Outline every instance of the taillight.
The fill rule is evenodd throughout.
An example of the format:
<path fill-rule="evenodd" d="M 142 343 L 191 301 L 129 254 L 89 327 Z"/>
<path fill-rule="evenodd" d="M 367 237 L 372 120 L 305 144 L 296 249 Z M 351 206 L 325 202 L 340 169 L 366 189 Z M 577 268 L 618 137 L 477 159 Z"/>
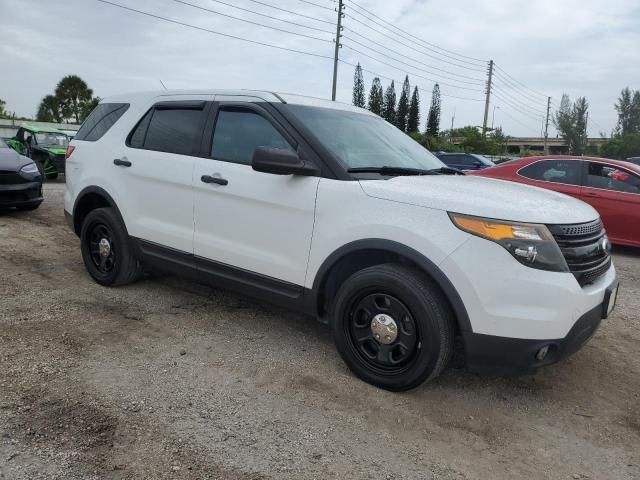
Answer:
<path fill-rule="evenodd" d="M 67 151 L 66 149 L 65 159 L 68 159 L 71 155 L 75 149 L 75 147 L 73 146 L 68 146 Z"/>

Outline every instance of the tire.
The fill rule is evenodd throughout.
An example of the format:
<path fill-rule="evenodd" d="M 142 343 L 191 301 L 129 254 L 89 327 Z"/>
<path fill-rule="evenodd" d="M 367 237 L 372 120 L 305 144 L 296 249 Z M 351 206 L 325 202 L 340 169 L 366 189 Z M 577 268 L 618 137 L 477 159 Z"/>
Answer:
<path fill-rule="evenodd" d="M 21 205 L 16 207 L 17 210 L 22 211 L 32 211 L 37 209 L 40 205 L 40 203 L 36 203 L 38 204 L 26 205 Z"/>
<path fill-rule="evenodd" d="M 141 271 L 141 264 L 134 254 L 124 226 L 117 215 L 113 208 L 99 208 L 91 211 L 86 217 L 83 223 L 80 236 L 82 257 L 86 268 L 93 279 L 98 283 L 105 286 L 116 286 L 125 285 L 133 282 L 139 278 Z"/>
<path fill-rule="evenodd" d="M 454 319 L 448 303 L 439 289 L 432 281 L 415 269 L 397 264 L 383 264 L 370 267 L 356 272 L 341 285 L 335 298 L 331 322 L 335 344 L 342 358 L 354 374 L 364 381 L 381 388 L 392 391 L 408 390 L 434 378 L 447 366 L 453 351 L 454 329 Z"/>

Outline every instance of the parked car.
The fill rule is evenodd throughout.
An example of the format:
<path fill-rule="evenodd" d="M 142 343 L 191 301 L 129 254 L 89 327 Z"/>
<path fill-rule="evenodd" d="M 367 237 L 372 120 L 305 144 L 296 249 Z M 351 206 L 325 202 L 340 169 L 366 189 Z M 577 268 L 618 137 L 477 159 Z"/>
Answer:
<path fill-rule="evenodd" d="M 8 146 L 1 138 L 0 141 L 0 207 L 14 207 L 20 210 L 34 210 L 43 202 L 42 189 L 42 177 L 35 163 L 30 159 L 19 154 Z"/>
<path fill-rule="evenodd" d="M 561 156 L 543 156 L 528 158 L 498 166 L 492 169 L 476 173 L 482 176 L 503 179 L 536 186 L 560 192 L 582 200 L 593 206 L 600 214 L 612 243 L 640 247 L 640 167 L 627 162 L 600 158 Z"/>
<path fill-rule="evenodd" d="M 64 174 L 65 168 L 65 155 L 69 140 L 68 136 L 62 131 L 54 128 L 40 127 L 25 124 L 20 127 L 14 137 L 6 139 L 6 143 L 20 154 L 30 158 L 34 160 L 43 175 L 48 179 L 53 179 L 57 178 L 59 174 Z"/>
<path fill-rule="evenodd" d="M 640 157 L 631 157 L 626 159 L 627 161 L 635 164 L 636 165 L 640 166 Z"/>
<path fill-rule="evenodd" d="M 438 152 L 436 155 L 439 159 L 449 167 L 461 170 L 481 170 L 487 168 L 492 167 L 496 164 L 487 158 L 480 155 L 468 153 L 452 153 Z"/>
<path fill-rule="evenodd" d="M 136 281 L 142 270 L 175 272 L 189 278 L 249 294 L 312 315 L 330 324 L 337 349 L 350 369 L 363 380 L 389 390 L 406 390 L 436 377 L 450 361 L 455 335 L 461 335 L 468 365 L 473 370 L 506 374 L 528 372 L 566 357 L 583 346 L 614 307 L 618 285 L 606 235 L 597 212 L 587 204 L 568 197 L 525 186 L 464 175 L 450 168 L 400 130 L 368 111 L 343 104 L 285 94 L 252 91 L 162 92 L 118 96 L 103 101 L 89 116 L 68 148 L 65 216 L 78 237 L 85 266 L 95 282 L 111 287 Z"/>

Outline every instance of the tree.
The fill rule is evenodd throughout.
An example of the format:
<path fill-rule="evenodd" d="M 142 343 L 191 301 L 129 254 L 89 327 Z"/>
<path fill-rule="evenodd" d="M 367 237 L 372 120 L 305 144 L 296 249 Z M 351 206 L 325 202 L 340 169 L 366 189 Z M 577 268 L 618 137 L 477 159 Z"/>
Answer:
<path fill-rule="evenodd" d="M 411 133 L 419 131 L 420 113 L 419 96 L 418 87 L 416 86 L 413 91 L 409 108 L 407 123 L 407 133 Z"/>
<path fill-rule="evenodd" d="M 352 101 L 353 105 L 359 107 L 363 108 L 366 106 L 365 89 L 361 65 L 358 63 L 355 69 L 354 76 L 354 83 L 353 88 Z"/>
<path fill-rule="evenodd" d="M 396 94 L 395 90 L 394 81 L 392 81 L 389 87 L 385 90 L 383 109 L 383 118 L 388 122 L 394 124 L 396 120 Z"/>
<path fill-rule="evenodd" d="M 430 136 L 434 137 L 438 136 L 439 132 L 440 119 L 441 107 L 441 100 L 439 84 L 436 83 L 433 88 L 432 95 L 431 105 L 429 110 L 426 128 L 426 134 Z"/>
<path fill-rule="evenodd" d="M 570 154 L 577 155 L 583 154 L 587 145 L 587 129 L 588 103 L 585 97 L 579 97 L 573 105 L 567 94 L 563 94 L 559 108 L 553 118 L 553 122 L 569 149 Z"/>
<path fill-rule="evenodd" d="M 59 99 L 53 95 L 47 95 L 40 102 L 36 116 L 37 121 L 43 122 L 62 123 L 62 110 Z"/>
<path fill-rule="evenodd" d="M 622 90 L 617 102 L 614 107 L 618 113 L 618 131 L 623 135 L 640 132 L 640 91 L 632 91 L 627 87 Z"/>
<path fill-rule="evenodd" d="M 384 95 L 382 85 L 380 80 L 377 76 L 373 80 L 369 95 L 368 106 L 369 110 L 377 115 L 382 116 L 383 114 L 384 99 Z"/>
<path fill-rule="evenodd" d="M 398 103 L 396 121 L 395 123 L 398 128 L 403 131 L 407 131 L 407 124 L 409 108 L 409 98 L 411 93 L 409 84 L 408 75 L 406 75 L 403 84 L 402 89 Z"/>
<path fill-rule="evenodd" d="M 93 97 L 90 101 L 85 104 L 83 108 L 80 121 L 84 122 L 89 115 L 97 106 L 100 103 L 101 99 L 100 97 Z"/>
<path fill-rule="evenodd" d="M 75 123 L 80 123 L 83 112 L 87 107 L 86 105 L 92 100 L 93 92 L 88 86 L 85 81 L 78 76 L 74 75 L 69 75 L 62 78 L 55 89 L 55 96 L 58 100 L 60 105 L 63 119 L 75 119 Z"/>

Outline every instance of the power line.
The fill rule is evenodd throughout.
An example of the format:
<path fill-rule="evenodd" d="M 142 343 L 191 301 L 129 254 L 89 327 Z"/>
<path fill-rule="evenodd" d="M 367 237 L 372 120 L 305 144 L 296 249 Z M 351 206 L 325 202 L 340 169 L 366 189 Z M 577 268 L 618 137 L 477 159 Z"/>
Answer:
<path fill-rule="evenodd" d="M 227 14 L 222 13 L 208 8 L 192 4 L 188 2 L 181 0 L 171 0 L 177 3 L 185 5 L 197 9 L 239 21 L 266 28 L 281 32 L 328 43 L 332 43 L 331 40 L 326 39 L 284 29 L 267 25 Z"/>
<path fill-rule="evenodd" d="M 537 95 L 545 98 L 549 97 L 547 95 L 543 94 L 532 89 L 526 85 L 516 79 L 510 75 L 503 69 L 498 66 L 496 66 L 499 71 L 500 71 L 506 76 L 524 88 Z"/>
<path fill-rule="evenodd" d="M 321 5 L 318 4 L 307 0 L 297 0 L 300 2 L 315 6 L 319 8 L 324 9 L 331 11 L 333 11 L 333 9 L 329 7 Z"/>
<path fill-rule="evenodd" d="M 346 27 L 347 30 L 356 35 L 376 45 L 386 49 L 391 52 L 416 62 L 421 65 L 423 65 L 430 69 L 445 73 L 469 80 L 473 80 L 473 82 L 464 81 L 455 79 L 450 79 L 463 83 L 467 83 L 483 85 L 485 79 L 480 79 L 463 75 L 453 72 L 436 67 L 409 56 L 405 55 L 382 44 L 373 40 L 370 38 L 350 28 Z M 350 39 L 356 43 L 358 43 L 355 39 Z M 366 48 L 370 48 L 365 45 L 360 44 Z M 345 35 L 344 38 L 350 38 Z"/>
<path fill-rule="evenodd" d="M 513 91 L 513 93 L 528 101 L 535 103 L 541 102 L 543 98 L 534 96 L 529 93 L 521 87 L 518 86 L 511 80 L 503 74 L 496 71 L 496 77 L 505 84 L 505 87 L 507 87 Z"/>
<path fill-rule="evenodd" d="M 98 2 L 120 8 L 132 12 L 174 24 L 201 31 L 225 37 L 243 41 L 249 43 L 273 48 L 285 51 L 302 54 L 319 58 L 332 59 L 330 56 L 284 47 L 272 44 L 249 39 L 208 29 L 189 24 L 158 15 L 146 12 L 129 7 L 106 0 L 95 0 Z"/>
<path fill-rule="evenodd" d="M 426 41 L 399 28 L 363 7 L 353 0 L 349 2 L 359 9 L 365 12 L 388 25 L 399 32 L 409 36 L 413 39 L 436 49 L 444 51 L 456 56 L 484 64 L 488 61 L 480 59 L 460 54 Z M 446 55 L 435 50 L 431 50 L 447 58 L 451 58 L 461 62 L 467 63 L 472 65 L 474 63 Z M 356 12 L 366 18 L 362 13 Z M 380 25 L 385 28 L 390 29 L 382 25 Z M 368 19 L 372 21 L 374 20 Z"/>
<path fill-rule="evenodd" d="M 343 35 L 343 39 L 344 38 L 358 45 L 385 57 L 407 66 L 408 66 L 417 70 L 431 74 L 429 71 L 408 63 L 398 59 L 396 57 L 385 54 L 385 53 L 368 46 L 348 36 Z M 478 80 L 475 81 L 459 80 L 455 78 L 441 77 L 449 80 L 466 84 L 482 86 L 483 82 Z M 405 57 L 415 61 L 417 61 L 411 57 L 407 57 L 395 51 L 389 50 L 389 51 Z M 425 65 L 429 68 L 431 68 L 429 65 L 419 62 L 420 64 Z"/>
<path fill-rule="evenodd" d="M 253 3 L 260 5 L 280 11 L 295 15 L 320 22 L 334 26 L 335 22 L 322 19 L 308 15 L 285 9 L 281 7 L 258 0 L 247 0 Z"/>
<path fill-rule="evenodd" d="M 381 26 L 390 31 L 394 36 L 390 35 L 370 26 L 370 25 L 362 21 L 348 13 L 345 15 L 352 20 L 365 27 L 393 41 L 413 50 L 443 63 L 463 69 L 479 72 L 485 70 L 478 65 L 471 67 L 466 65 L 462 65 L 443 59 L 421 50 L 419 50 L 412 46 L 398 40 L 397 37 L 398 33 L 393 31 L 381 24 L 372 20 L 356 11 L 352 10 L 352 12 L 363 16 L 367 20 Z M 407 37 L 399 36 L 405 40 L 412 41 L 415 41 Z M 421 47 L 432 51 L 434 50 L 426 47 Z"/>
<path fill-rule="evenodd" d="M 501 94 L 518 104 L 525 110 L 527 110 L 537 114 L 544 115 L 546 114 L 545 110 L 539 109 L 524 102 L 514 97 L 505 90 L 502 85 L 498 84 L 494 82 L 493 87 L 497 89 Z"/>
<path fill-rule="evenodd" d="M 402 84 L 398 80 L 368 69 L 361 67 L 362 71 L 383 79 L 397 83 Z M 478 99 L 466 97 L 461 97 L 447 94 L 441 92 L 440 95 L 444 97 L 452 98 L 467 101 L 484 102 L 484 99 Z M 339 59 L 340 62 L 356 69 L 357 65 L 347 61 Z M 421 85 L 413 84 L 423 91 L 430 91 L 425 87 Z M 442 85 L 438 82 L 434 82 L 440 85 Z"/>
<path fill-rule="evenodd" d="M 373 60 L 379 63 L 393 68 L 399 71 L 402 71 L 406 73 L 426 80 L 434 83 L 438 83 L 454 88 L 471 91 L 478 92 L 481 90 L 465 87 L 464 87 L 437 81 L 431 78 L 423 76 L 414 72 L 411 72 L 397 66 L 384 61 L 370 55 L 345 44 L 343 44 L 344 47 L 349 49 L 357 53 Z"/>
<path fill-rule="evenodd" d="M 513 116 L 507 113 L 503 107 L 497 106 L 500 107 L 500 111 L 512 120 L 528 129 L 532 130 L 537 133 L 537 127 L 532 129 L 531 125 L 526 124 L 522 122 Z"/>
<path fill-rule="evenodd" d="M 541 119 L 545 117 L 542 116 L 536 116 L 525 111 L 521 109 L 518 105 L 514 104 L 510 101 L 503 97 L 502 97 L 494 92 L 493 95 L 500 100 L 510 107 L 515 111 L 516 111 L 525 116 L 536 121 Z"/>
<path fill-rule="evenodd" d="M 267 18 L 291 24 L 300 27 L 310 29 L 324 33 L 328 34 L 333 35 L 333 32 L 319 28 L 298 23 L 289 20 L 283 19 L 249 9 L 228 3 L 221 0 L 211 0 L 211 1 L 236 9 L 250 13 Z"/>

